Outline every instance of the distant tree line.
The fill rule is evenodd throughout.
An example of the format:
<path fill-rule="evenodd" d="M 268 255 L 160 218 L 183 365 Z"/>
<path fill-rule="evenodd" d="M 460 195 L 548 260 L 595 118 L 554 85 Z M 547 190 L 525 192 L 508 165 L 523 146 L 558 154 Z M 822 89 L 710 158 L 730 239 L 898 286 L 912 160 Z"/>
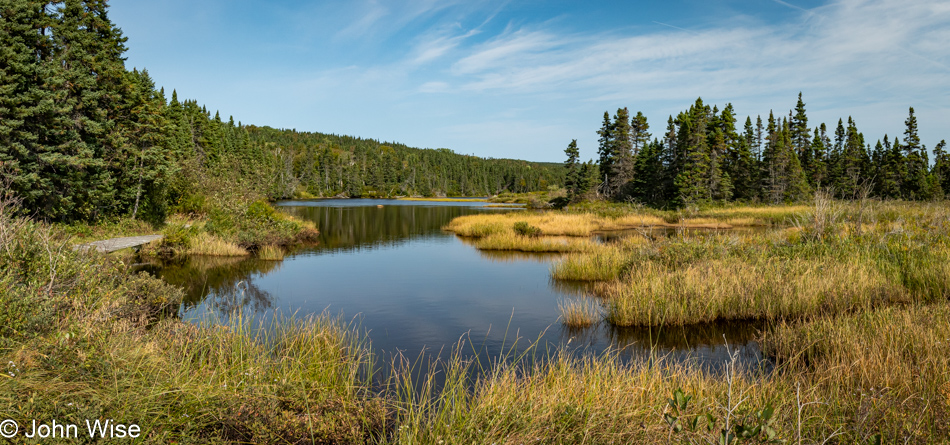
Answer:
<path fill-rule="evenodd" d="M 446 149 L 424 150 L 366 139 L 254 127 L 223 120 L 194 101 L 180 101 L 174 91 L 169 101 L 145 70 L 125 70 L 124 57 L 126 37 L 108 18 L 106 0 L 68 0 L 60 2 L 33 0 L 6 0 L 0 4 L 0 184 L 20 201 L 25 212 L 50 221 L 96 220 L 123 215 L 160 222 L 173 207 L 231 187 L 273 199 L 300 196 L 489 195 L 503 191 L 533 191 L 563 184 L 564 171 L 557 165 L 459 155 Z M 218 184 L 217 190 L 201 189 L 209 184 Z"/>
<path fill-rule="evenodd" d="M 640 112 L 631 117 L 627 108 L 618 109 L 613 118 L 605 111 L 599 134 L 597 180 L 587 178 L 594 165 L 578 163 L 576 140 L 567 147 L 566 183 L 570 196 L 578 197 L 593 192 L 615 200 L 631 200 L 658 207 L 679 207 L 704 203 L 733 201 L 779 203 L 801 201 L 818 188 L 829 188 L 838 198 L 849 199 L 861 196 L 910 200 L 943 199 L 945 191 L 950 191 L 950 155 L 943 140 L 933 148 L 934 162 L 931 166 L 927 148 L 920 142 L 914 108 L 910 107 L 902 139 L 885 137 L 871 146 L 849 116 L 846 124 L 840 119 L 832 134 L 824 124 L 809 128 L 804 102 L 800 93 L 797 104 L 787 117 L 777 118 L 770 112 L 765 123 L 759 115 L 754 123 L 748 116 L 740 134 L 734 108 L 730 103 L 721 110 L 705 105 L 700 98 L 687 110 L 669 118 L 661 137 L 652 137 L 646 117 Z"/>

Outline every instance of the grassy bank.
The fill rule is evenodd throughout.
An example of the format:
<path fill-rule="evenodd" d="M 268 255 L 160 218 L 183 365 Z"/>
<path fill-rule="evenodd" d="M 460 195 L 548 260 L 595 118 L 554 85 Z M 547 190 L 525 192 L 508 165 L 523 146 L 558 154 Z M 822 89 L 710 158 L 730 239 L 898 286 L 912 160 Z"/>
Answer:
<path fill-rule="evenodd" d="M 606 321 L 621 326 L 683 325 L 728 320 L 783 320 L 853 312 L 893 305 L 946 301 L 950 292 L 950 210 L 946 205 L 919 203 L 839 203 L 820 198 L 813 206 L 766 209 L 748 208 L 709 209 L 707 213 L 731 222 L 749 215 L 779 215 L 792 224 L 761 230 L 689 230 L 684 228 L 663 232 L 642 229 L 610 242 L 595 243 L 556 262 L 552 267 L 553 279 L 598 282 L 596 293 L 603 298 Z M 448 227 L 459 233 L 484 239 L 508 232 L 518 218 L 536 224 L 540 232 L 549 234 L 570 231 L 578 235 L 592 233 L 606 221 L 617 224 L 643 215 L 597 216 L 591 213 L 548 212 L 535 214 L 478 215 L 456 219 Z"/>
<path fill-rule="evenodd" d="M 499 358 L 494 364 L 471 362 L 458 355 L 441 368 L 414 374 L 398 367 L 392 376 L 379 376 L 384 385 L 370 390 L 372 351 L 358 328 L 327 313 L 305 319 L 281 318 L 259 326 L 235 316 L 222 325 L 192 325 L 167 316 L 181 298 L 180 290 L 143 275 L 132 275 L 108 256 L 68 249 L 68 235 L 40 224 L 9 218 L 0 222 L 0 362 L 7 363 L 0 385 L 0 416 L 24 422 L 34 418 L 80 423 L 87 418 L 107 418 L 143 425 L 145 443 L 719 443 L 723 429 L 760 433 L 740 443 L 761 443 L 769 433 L 788 443 L 947 443 L 950 420 L 950 335 L 948 306 L 932 287 L 931 269 L 921 266 L 920 251 L 906 250 L 907 269 L 924 271 L 903 277 L 900 285 L 912 300 L 935 302 L 856 310 L 851 313 L 782 323 L 762 334 L 763 349 L 778 365 L 770 374 L 727 367 L 723 374 L 710 374 L 686 363 L 668 361 L 662 357 L 630 364 L 612 353 L 597 357 L 576 357 L 556 351 L 528 351 Z M 725 243 L 706 237 L 709 249 L 679 247 L 692 255 L 655 253 L 656 264 L 699 261 L 739 261 L 744 244 L 753 252 L 761 242 L 755 238 Z M 611 247 L 624 254 L 655 244 L 644 239 Z M 592 306 L 580 307 L 566 301 L 561 305 L 578 313 L 577 323 L 585 324 Z M 713 426 L 692 428 L 691 421 L 701 415 Z M 822 250 L 812 252 L 789 250 L 807 258 L 821 258 Z M 901 272 L 876 264 L 877 269 L 899 278 Z M 437 373 L 445 376 L 445 386 L 435 385 Z M 936 238 L 916 240 L 931 246 Z M 481 371 L 473 381 L 473 366 Z"/>
<path fill-rule="evenodd" d="M 195 443 L 360 442 L 383 428 L 383 404 L 366 393 L 371 353 L 353 326 L 325 314 L 304 319 L 279 319 L 259 327 L 237 317 L 221 326 L 197 326 L 174 319 L 182 291 L 148 275 L 130 275 L 122 263 L 109 256 L 70 249 L 68 233 L 23 219 L 3 218 L 0 222 L 0 351 L 6 369 L 0 381 L 0 416 L 28 425 L 29 419 L 52 419 L 82 425 L 85 419 L 111 419 L 142 425 L 144 443 Z"/>
<path fill-rule="evenodd" d="M 259 200 L 243 203 L 233 203 L 226 206 L 197 205 L 180 209 L 189 213 L 174 213 L 162 225 L 154 226 L 145 222 L 128 219 L 105 221 L 92 225 L 78 223 L 56 227 L 70 236 L 69 243 L 80 244 L 109 238 L 153 234 L 162 234 L 164 239 L 143 246 L 140 254 L 165 257 L 181 255 L 242 256 L 265 253 L 268 258 L 282 258 L 283 249 L 291 246 L 315 241 L 319 231 L 312 222 L 298 219 L 278 211 L 266 201 Z"/>
<path fill-rule="evenodd" d="M 761 339 L 767 352 L 775 356 L 779 364 L 773 372 L 743 371 L 732 361 L 718 374 L 702 373 L 698 367 L 657 357 L 646 361 L 622 362 L 614 355 L 578 358 L 563 354 L 544 363 L 527 358 L 495 364 L 467 391 L 464 376 L 472 364 L 456 358 L 446 365 L 447 387 L 418 395 L 404 390 L 397 399 L 397 432 L 391 443 L 725 443 L 726 432 L 734 437 L 729 443 L 858 444 L 895 443 L 933 444 L 950 443 L 950 380 L 947 305 L 881 309 L 860 315 L 783 325 Z"/>

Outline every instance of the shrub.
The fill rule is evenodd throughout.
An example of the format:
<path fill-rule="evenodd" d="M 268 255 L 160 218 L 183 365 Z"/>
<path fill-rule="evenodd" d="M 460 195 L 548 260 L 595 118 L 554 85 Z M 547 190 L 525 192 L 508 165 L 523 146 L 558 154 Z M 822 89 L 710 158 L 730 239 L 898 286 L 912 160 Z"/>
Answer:
<path fill-rule="evenodd" d="M 513 228 L 518 235 L 530 237 L 538 237 L 542 235 L 542 231 L 537 227 L 531 225 L 524 221 L 521 221 L 514 223 Z"/>

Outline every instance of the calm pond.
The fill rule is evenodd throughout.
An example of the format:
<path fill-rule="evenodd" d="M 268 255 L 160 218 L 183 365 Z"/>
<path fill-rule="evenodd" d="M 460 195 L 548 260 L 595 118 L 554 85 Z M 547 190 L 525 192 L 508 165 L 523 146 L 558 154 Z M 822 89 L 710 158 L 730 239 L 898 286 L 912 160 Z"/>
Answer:
<path fill-rule="evenodd" d="M 259 320 L 277 313 L 303 315 L 328 311 L 356 321 L 368 334 L 374 349 L 382 358 L 399 351 L 411 360 L 423 353 L 447 359 L 453 345 L 464 338 L 467 351 L 477 351 L 481 357 L 497 357 L 509 351 L 515 339 L 523 346 L 540 339 L 541 351 L 563 345 L 575 353 L 597 353 L 613 347 L 621 351 L 621 357 L 643 357 L 651 351 L 680 360 L 694 360 L 703 368 L 717 369 L 727 358 L 723 334 L 748 367 L 760 363 L 761 355 L 756 341 L 757 326 L 748 323 L 707 325 L 686 328 L 618 329 L 604 323 L 582 330 L 565 328 L 559 323 L 558 301 L 569 298 L 590 298 L 583 284 L 552 281 L 549 267 L 559 256 L 479 251 L 455 235 L 440 229 L 455 217 L 480 212 L 525 211 L 487 207 L 483 202 L 431 202 L 355 199 L 283 201 L 279 209 L 315 222 L 320 231 L 320 244 L 295 250 L 279 262 L 240 258 L 192 257 L 175 263 L 152 267 L 152 271 L 169 282 L 183 286 L 188 294 L 179 314 L 188 320 L 224 319 L 236 308 Z"/>

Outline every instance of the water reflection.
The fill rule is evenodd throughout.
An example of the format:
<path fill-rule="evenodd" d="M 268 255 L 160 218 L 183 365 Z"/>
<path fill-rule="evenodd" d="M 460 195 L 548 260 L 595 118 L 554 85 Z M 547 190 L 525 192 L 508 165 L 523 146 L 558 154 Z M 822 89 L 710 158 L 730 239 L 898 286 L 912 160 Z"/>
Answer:
<path fill-rule="evenodd" d="M 318 244 L 289 253 L 282 262 L 260 261 L 250 258 L 219 258 L 193 257 L 177 262 L 152 265 L 148 268 L 168 281 L 185 287 L 188 296 L 181 313 L 185 319 L 213 318 L 224 320 L 236 308 L 256 318 L 282 311 L 304 315 L 328 310 L 349 317 L 358 316 L 384 366 L 396 355 L 414 358 L 426 351 L 431 358 L 447 359 L 454 343 L 466 338 L 468 356 L 487 364 L 510 352 L 516 338 L 519 349 L 535 342 L 538 350 L 553 351 L 568 345 L 567 352 L 581 354 L 614 349 L 625 359 L 667 355 L 676 360 L 694 360 L 707 369 L 715 369 L 728 358 L 722 335 L 742 353 L 740 359 L 751 366 L 762 360 L 755 338 L 759 325 L 729 324 L 657 329 L 618 328 L 602 322 L 583 330 L 566 328 L 559 323 L 558 301 L 574 298 L 593 298 L 592 283 L 551 280 L 550 264 L 564 254 L 479 251 L 462 239 L 440 229 L 456 216 L 496 210 L 479 203 L 417 203 L 382 200 L 289 201 L 282 204 L 282 210 L 315 222 L 322 233 Z"/>
<path fill-rule="evenodd" d="M 652 357 L 662 357 L 675 362 L 692 362 L 709 371 L 720 371 L 723 364 L 730 360 L 731 353 L 738 352 L 738 362 L 745 368 L 751 370 L 758 369 L 761 365 L 770 366 L 765 361 L 756 339 L 766 327 L 763 323 L 737 322 L 723 322 L 686 326 L 644 327 L 619 327 L 602 322 L 588 328 L 578 328 L 562 327 L 559 333 L 562 343 L 576 345 L 582 348 L 603 348 L 605 343 L 623 357 L 642 359 Z"/>
<path fill-rule="evenodd" d="M 486 207 L 486 203 L 472 202 L 423 202 L 388 200 L 338 200 L 288 201 L 281 203 L 282 209 L 297 217 L 315 222 L 320 231 L 318 247 L 307 250 L 333 250 L 340 251 L 355 250 L 383 245 L 391 246 L 419 237 L 430 236 L 441 231 L 441 227 L 456 217 L 481 212 L 492 208 Z M 512 211 L 509 209 L 500 209 L 500 211 Z"/>
<path fill-rule="evenodd" d="M 264 261 L 245 257 L 191 256 L 169 260 L 156 260 L 143 266 L 142 270 L 161 277 L 165 281 L 182 287 L 186 292 L 181 311 L 185 314 L 199 306 L 209 307 L 225 316 L 239 309 L 248 313 L 265 311 L 272 308 L 275 297 L 255 284 L 255 280 L 280 268 L 280 261 Z"/>

